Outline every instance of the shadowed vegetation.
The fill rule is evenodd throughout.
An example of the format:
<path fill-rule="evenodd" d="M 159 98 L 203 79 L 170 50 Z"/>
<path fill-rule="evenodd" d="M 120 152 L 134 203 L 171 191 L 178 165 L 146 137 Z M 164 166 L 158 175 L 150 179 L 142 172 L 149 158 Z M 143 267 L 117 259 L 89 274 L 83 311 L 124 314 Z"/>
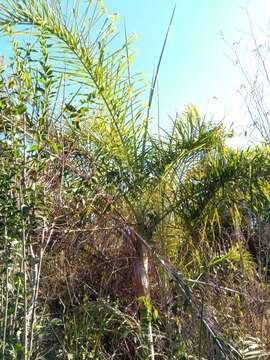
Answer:
<path fill-rule="evenodd" d="M 245 359 L 268 358 L 270 329 L 269 296 L 269 248 L 270 152 L 268 144 L 243 150 L 234 150 L 226 147 L 226 140 L 230 135 L 221 124 L 214 123 L 201 116 L 194 105 L 189 105 L 181 115 L 177 114 L 166 130 L 158 129 L 157 135 L 151 129 L 151 110 L 158 70 L 150 87 L 132 73 L 132 39 L 125 35 L 122 45 L 115 33 L 116 17 L 108 15 L 101 1 L 75 2 L 70 7 L 70 18 L 61 13 L 60 0 L 0 0 L 0 30 L 12 46 L 12 58 L 0 65 L 0 256 L 1 282 L 0 323 L 1 355 L 3 359 Z M 159 63 L 167 40 L 167 33 Z"/>

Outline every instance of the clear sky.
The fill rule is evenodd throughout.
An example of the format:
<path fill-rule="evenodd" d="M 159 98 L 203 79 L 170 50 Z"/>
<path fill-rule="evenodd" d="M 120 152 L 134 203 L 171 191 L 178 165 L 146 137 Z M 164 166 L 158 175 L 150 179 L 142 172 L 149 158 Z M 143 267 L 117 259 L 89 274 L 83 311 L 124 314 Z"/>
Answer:
<path fill-rule="evenodd" d="M 209 118 L 213 116 L 218 121 L 224 117 L 227 124 L 234 123 L 234 127 L 240 132 L 247 126 L 247 116 L 237 91 L 241 87 L 242 80 L 240 72 L 229 57 L 232 52 L 222 39 L 221 31 L 229 43 L 247 38 L 242 32 L 248 32 L 248 19 L 243 9 L 248 9 L 254 25 L 266 30 L 270 15 L 270 0 L 135 0 L 104 0 L 105 5 L 110 13 L 118 13 L 120 17 L 118 28 L 120 35 L 124 37 L 124 22 L 126 23 L 128 34 L 137 33 L 139 38 L 133 46 L 136 50 L 136 59 L 134 65 L 134 71 L 144 73 L 146 78 L 151 79 L 154 68 L 157 64 L 166 31 L 174 5 L 176 4 L 176 11 L 171 32 L 162 64 L 159 79 L 160 107 L 160 115 L 161 125 L 165 128 L 169 126 L 169 115 L 173 116 L 177 111 L 182 112 L 186 104 L 193 103 L 198 107 L 202 114 L 207 113 Z M 6 45 L 1 39 L 0 44 L 0 54 L 6 53 Z M 242 144 L 239 138 L 237 144 Z M 246 56 L 245 50 L 242 56 Z"/>
<path fill-rule="evenodd" d="M 193 103 L 198 106 L 202 113 L 208 112 L 209 117 L 215 113 L 215 119 L 219 120 L 226 114 L 226 124 L 234 123 L 236 128 L 240 131 L 246 123 L 246 116 L 239 96 L 237 92 L 242 82 L 240 71 L 235 67 L 229 57 L 231 53 L 228 47 L 222 39 L 221 32 L 223 33 L 227 41 L 232 43 L 246 37 L 242 32 L 248 32 L 249 28 L 247 16 L 244 9 L 248 9 L 255 27 L 260 27 L 265 30 L 270 17 L 270 0 L 135 0 L 105 0 L 105 4 L 110 12 L 116 12 L 120 14 L 119 30 L 123 30 L 123 24 L 125 20 L 129 34 L 135 32 L 140 36 L 135 44 L 136 52 L 135 69 L 143 72 L 150 80 L 154 67 L 157 63 L 165 34 L 174 5 L 176 3 L 176 12 L 159 79 L 161 117 L 161 121 L 165 128 L 168 121 L 168 114 L 174 115 L 176 111 L 182 111 L 187 103 Z M 247 55 L 243 51 L 243 56 Z"/>

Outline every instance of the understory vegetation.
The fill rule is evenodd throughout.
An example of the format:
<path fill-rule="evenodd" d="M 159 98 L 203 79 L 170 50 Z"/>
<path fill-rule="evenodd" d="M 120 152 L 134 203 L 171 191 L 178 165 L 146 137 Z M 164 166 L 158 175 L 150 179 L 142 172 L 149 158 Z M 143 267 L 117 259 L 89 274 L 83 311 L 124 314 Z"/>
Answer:
<path fill-rule="evenodd" d="M 163 130 L 153 131 L 152 107 L 159 67 L 149 88 L 138 75 L 132 72 L 132 39 L 125 33 L 123 44 L 116 38 L 115 15 L 108 15 L 101 1 L 73 2 L 68 19 L 61 10 L 61 3 L 57 0 L 0 0 L 0 31 L 12 48 L 12 56 L 0 63 L 0 343 L 1 359 L 78 359 L 116 360 L 141 359 L 161 360 L 210 359 L 270 359 L 270 306 L 269 301 L 270 251 L 270 149 L 267 135 L 261 144 L 241 150 L 229 148 L 225 141 L 231 136 L 222 124 L 215 123 L 200 115 L 195 106 L 189 105 Z"/>

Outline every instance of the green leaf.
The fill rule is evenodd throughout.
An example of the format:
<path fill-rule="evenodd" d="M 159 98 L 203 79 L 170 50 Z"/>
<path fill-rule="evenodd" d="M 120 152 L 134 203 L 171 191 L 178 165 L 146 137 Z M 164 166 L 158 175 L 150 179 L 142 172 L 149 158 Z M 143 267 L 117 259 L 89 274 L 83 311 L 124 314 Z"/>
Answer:
<path fill-rule="evenodd" d="M 27 110 L 27 106 L 25 104 L 21 104 L 15 107 L 15 113 L 16 115 L 20 115 L 24 114 Z"/>

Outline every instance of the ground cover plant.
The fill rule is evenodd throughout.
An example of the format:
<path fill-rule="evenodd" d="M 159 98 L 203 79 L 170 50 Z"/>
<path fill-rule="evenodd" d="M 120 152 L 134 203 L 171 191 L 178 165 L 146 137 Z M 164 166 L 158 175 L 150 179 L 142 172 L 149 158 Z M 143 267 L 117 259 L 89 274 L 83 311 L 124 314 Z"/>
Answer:
<path fill-rule="evenodd" d="M 109 16 L 101 0 L 70 3 L 70 17 L 66 18 L 58 1 L 40 0 L 1 0 L 0 5 L 0 27 L 2 35 L 9 39 L 13 57 L 0 63 L 0 213 L 1 249 L 0 346 L 2 359 L 253 359 L 269 357 L 270 316 L 269 300 L 269 249 L 270 151 L 267 143 L 244 150 L 234 150 L 225 145 L 230 135 L 221 124 L 214 123 L 199 114 L 195 106 L 191 105 L 175 116 L 166 131 L 159 129 L 156 135 L 151 129 L 151 111 L 158 73 L 158 69 L 149 88 L 138 76 L 132 74 L 132 39 L 125 33 L 121 44 L 115 34 L 115 16 Z M 159 63 L 162 59 L 166 36 Z"/>

